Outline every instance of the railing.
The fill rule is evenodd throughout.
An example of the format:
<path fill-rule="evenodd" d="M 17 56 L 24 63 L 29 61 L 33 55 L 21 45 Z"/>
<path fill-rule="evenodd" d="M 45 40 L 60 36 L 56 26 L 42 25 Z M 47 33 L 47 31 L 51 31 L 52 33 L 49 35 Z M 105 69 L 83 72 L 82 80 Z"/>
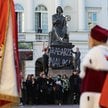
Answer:
<path fill-rule="evenodd" d="M 36 41 L 48 41 L 49 37 L 48 38 L 48 34 L 38 33 L 36 33 L 35 38 L 36 36 Z"/>
<path fill-rule="evenodd" d="M 18 33 L 18 41 L 48 41 L 49 39 L 48 33 L 44 34 L 46 33 L 42 33 L 28 32 L 24 32 L 22 33 Z"/>
<path fill-rule="evenodd" d="M 18 41 L 24 41 L 26 38 L 26 33 L 18 33 Z"/>

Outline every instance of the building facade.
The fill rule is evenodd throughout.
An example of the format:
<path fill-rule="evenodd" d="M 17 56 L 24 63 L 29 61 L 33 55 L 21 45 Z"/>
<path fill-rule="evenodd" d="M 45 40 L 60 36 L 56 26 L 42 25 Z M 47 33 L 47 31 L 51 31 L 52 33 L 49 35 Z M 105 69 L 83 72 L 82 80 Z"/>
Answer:
<path fill-rule="evenodd" d="M 43 53 L 42 50 L 45 46 L 46 48 L 48 44 L 48 37 L 49 39 L 48 33 L 51 31 L 52 27 L 52 15 L 56 13 L 56 10 L 57 6 L 61 6 L 63 8 L 63 12 L 64 16 L 68 17 L 67 25 L 68 29 L 69 37 L 69 42 L 80 48 L 81 54 L 81 60 L 89 49 L 88 42 L 88 37 L 90 29 L 95 25 L 98 24 L 104 27 L 108 28 L 108 0 L 14 0 L 15 8 L 15 10 L 17 14 L 18 32 L 19 50 L 21 54 L 20 60 L 21 62 L 21 70 L 24 74 L 25 72 L 25 76 L 28 74 L 34 74 L 35 72 L 36 60 L 40 57 L 41 57 Z"/>

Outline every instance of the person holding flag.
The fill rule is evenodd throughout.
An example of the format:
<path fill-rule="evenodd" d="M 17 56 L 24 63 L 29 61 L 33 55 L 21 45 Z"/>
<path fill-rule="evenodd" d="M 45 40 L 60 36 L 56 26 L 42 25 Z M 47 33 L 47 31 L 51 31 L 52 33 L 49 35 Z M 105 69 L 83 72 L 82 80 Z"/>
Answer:
<path fill-rule="evenodd" d="M 16 19 L 15 13 L 13 0 L 0 0 L 0 108 L 11 108 L 15 105 L 19 103 L 19 96 L 20 86 L 19 65 L 18 46 L 17 28 Z"/>

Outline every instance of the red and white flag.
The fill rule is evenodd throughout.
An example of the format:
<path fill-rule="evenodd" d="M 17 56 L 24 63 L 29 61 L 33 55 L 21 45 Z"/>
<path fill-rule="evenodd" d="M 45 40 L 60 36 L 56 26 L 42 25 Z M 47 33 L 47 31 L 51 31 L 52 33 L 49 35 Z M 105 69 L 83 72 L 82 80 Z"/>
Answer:
<path fill-rule="evenodd" d="M 19 61 L 18 52 L 17 31 L 16 18 L 15 13 L 13 0 L 0 0 L 0 108 L 12 108 L 12 106 L 17 104 L 18 102 L 19 104 L 19 84 Z"/>
<path fill-rule="evenodd" d="M 102 108 L 108 108 L 108 74 L 107 74 L 103 87 L 101 94 L 99 103 Z"/>

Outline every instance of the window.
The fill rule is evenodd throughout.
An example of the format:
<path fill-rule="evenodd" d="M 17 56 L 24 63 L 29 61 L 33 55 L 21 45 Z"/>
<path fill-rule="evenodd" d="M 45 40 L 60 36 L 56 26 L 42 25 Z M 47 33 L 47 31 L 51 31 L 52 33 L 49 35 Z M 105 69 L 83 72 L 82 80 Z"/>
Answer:
<path fill-rule="evenodd" d="M 33 43 L 31 42 L 19 42 L 18 45 L 19 50 L 19 54 L 20 60 L 33 60 Z"/>
<path fill-rule="evenodd" d="M 97 12 L 88 12 L 88 27 L 90 28 L 95 25 L 97 24 Z"/>
<path fill-rule="evenodd" d="M 37 32 L 44 33 L 48 33 L 48 17 L 47 8 L 45 6 L 41 5 L 40 5 L 36 7 L 35 10 L 35 31 Z"/>
<path fill-rule="evenodd" d="M 88 29 L 90 29 L 94 26 L 100 22 L 101 11 L 101 7 L 88 7 L 87 10 L 87 25 Z"/>
<path fill-rule="evenodd" d="M 18 27 L 18 31 L 19 33 L 24 32 L 24 11 L 23 7 L 19 4 L 16 4 L 15 7 L 16 14 Z"/>

